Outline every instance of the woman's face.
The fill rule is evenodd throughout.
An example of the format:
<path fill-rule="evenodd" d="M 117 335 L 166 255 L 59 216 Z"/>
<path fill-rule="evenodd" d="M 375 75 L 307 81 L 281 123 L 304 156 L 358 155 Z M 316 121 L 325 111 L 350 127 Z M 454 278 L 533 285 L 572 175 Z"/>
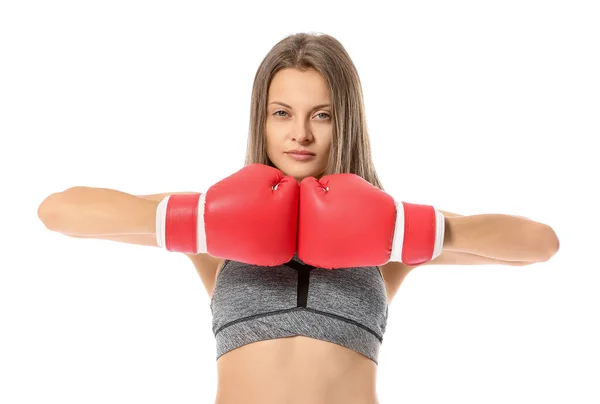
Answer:
<path fill-rule="evenodd" d="M 302 71 L 288 68 L 280 71 L 275 75 L 270 85 L 268 93 L 266 128 L 266 143 L 268 157 L 275 166 L 285 174 L 292 176 L 300 181 L 305 177 L 312 176 L 318 178 L 323 174 L 327 167 L 332 137 L 333 124 L 332 119 L 332 109 L 328 86 L 324 78 L 314 70 Z M 311 154 L 295 154 L 294 150 Z"/>

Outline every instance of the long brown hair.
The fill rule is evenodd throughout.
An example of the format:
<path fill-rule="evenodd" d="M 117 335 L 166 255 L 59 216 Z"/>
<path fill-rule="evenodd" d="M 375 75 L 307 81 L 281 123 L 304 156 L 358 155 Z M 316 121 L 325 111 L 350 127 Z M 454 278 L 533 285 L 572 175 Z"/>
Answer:
<path fill-rule="evenodd" d="M 273 47 L 262 61 L 255 75 L 252 92 L 249 133 L 245 164 L 259 163 L 274 166 L 268 157 L 266 150 L 265 129 L 269 86 L 276 73 L 284 68 L 295 68 L 303 71 L 313 69 L 320 73 L 328 83 L 332 105 L 333 135 L 328 167 L 324 175 L 342 173 L 352 173 L 361 177 L 373 185 L 383 190 L 375 169 L 372 159 L 370 143 L 366 122 L 361 84 L 358 73 L 348 54 L 340 42 L 331 36 L 324 34 L 298 33 L 284 38 Z"/>

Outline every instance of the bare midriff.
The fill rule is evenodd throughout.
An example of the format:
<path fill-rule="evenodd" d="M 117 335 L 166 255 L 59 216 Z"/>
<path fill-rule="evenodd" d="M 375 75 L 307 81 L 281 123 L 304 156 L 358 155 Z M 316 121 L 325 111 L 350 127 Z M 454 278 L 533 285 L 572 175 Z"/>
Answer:
<path fill-rule="evenodd" d="M 217 362 L 218 380 L 216 404 L 307 404 L 377 404 L 376 383 L 377 365 L 370 359 L 350 349 L 328 342 L 300 336 L 295 336 L 252 343 L 233 350 L 221 356 Z"/>

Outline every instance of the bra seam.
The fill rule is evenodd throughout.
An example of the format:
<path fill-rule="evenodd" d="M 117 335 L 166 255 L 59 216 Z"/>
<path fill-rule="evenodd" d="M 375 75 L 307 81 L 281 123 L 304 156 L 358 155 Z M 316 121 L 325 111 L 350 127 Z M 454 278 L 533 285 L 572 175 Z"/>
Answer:
<path fill-rule="evenodd" d="M 296 307 L 288 309 L 283 309 L 271 312 L 253 315 L 238 319 L 225 324 L 213 332 L 215 336 L 225 329 L 236 324 L 247 321 L 253 320 L 257 318 L 274 316 L 275 315 L 297 311 L 308 311 L 317 314 L 333 318 L 359 327 L 372 334 L 382 343 L 383 338 L 379 334 L 370 328 L 353 320 L 331 313 L 329 313 L 309 308 L 301 307 Z"/>

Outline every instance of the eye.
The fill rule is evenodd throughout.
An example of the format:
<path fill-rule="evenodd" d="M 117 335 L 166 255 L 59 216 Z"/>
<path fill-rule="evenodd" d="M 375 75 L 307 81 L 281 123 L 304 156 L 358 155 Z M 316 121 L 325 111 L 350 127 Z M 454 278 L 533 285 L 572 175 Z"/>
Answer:
<path fill-rule="evenodd" d="M 280 113 L 284 114 L 288 114 L 287 112 L 282 110 L 278 110 L 273 113 L 274 116 L 282 117 L 285 115 L 277 115 Z M 322 116 L 322 115 L 326 116 L 321 118 L 323 119 L 329 119 L 331 118 L 329 114 L 325 113 L 320 113 L 316 115 L 318 116 Z"/>

